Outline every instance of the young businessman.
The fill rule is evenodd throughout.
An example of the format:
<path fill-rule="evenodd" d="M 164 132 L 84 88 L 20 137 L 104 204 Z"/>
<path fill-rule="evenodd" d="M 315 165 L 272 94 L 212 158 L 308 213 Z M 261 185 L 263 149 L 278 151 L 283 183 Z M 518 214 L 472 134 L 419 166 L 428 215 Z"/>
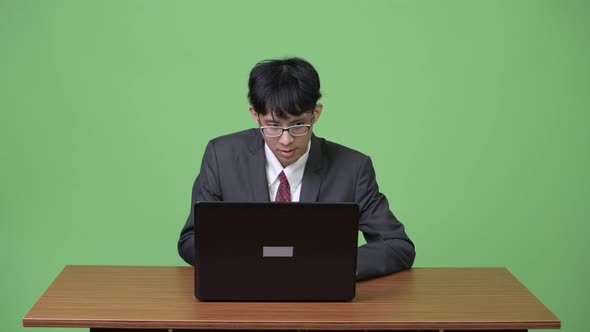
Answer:
<path fill-rule="evenodd" d="M 372 162 L 368 156 L 343 146 L 313 135 L 313 126 L 319 121 L 322 110 L 319 76 L 311 64 L 300 58 L 291 59 L 262 61 L 251 70 L 249 81 L 249 110 L 258 127 L 214 139 L 208 143 L 202 161 L 200 172 L 195 181 L 192 192 L 192 203 L 199 201 L 281 201 L 304 202 L 356 202 L 360 208 L 359 228 L 363 233 L 367 243 L 358 249 L 357 276 L 359 280 L 379 276 L 412 267 L 415 255 L 414 245 L 405 232 L 404 227 L 390 211 L 386 197 L 379 191 Z M 191 211 L 181 232 L 178 244 L 179 255 L 188 263 L 194 266 L 194 239 L 193 212 L 191 203 Z"/>

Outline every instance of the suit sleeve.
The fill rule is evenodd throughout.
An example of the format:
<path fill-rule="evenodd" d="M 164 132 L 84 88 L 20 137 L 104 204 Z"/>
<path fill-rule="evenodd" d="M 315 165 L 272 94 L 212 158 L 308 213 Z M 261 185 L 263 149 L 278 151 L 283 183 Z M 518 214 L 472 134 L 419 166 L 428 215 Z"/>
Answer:
<path fill-rule="evenodd" d="M 190 212 L 185 224 L 181 232 L 178 242 L 178 251 L 183 260 L 193 266 L 195 262 L 194 241 L 194 225 L 193 221 L 194 215 L 194 204 L 198 201 L 218 201 L 222 199 L 218 174 L 218 166 L 215 148 L 213 142 L 209 142 L 206 148 L 202 161 L 200 171 L 193 185 Z"/>
<path fill-rule="evenodd" d="M 399 222 L 390 210 L 388 202 L 385 196 L 379 192 L 374 169 L 370 158 L 366 157 L 362 164 L 358 175 L 355 193 L 355 199 L 360 208 L 359 228 L 363 233 L 367 243 L 358 249 L 357 270 L 357 279 L 362 280 L 387 274 L 410 268 L 414 262 L 415 254 L 414 245 L 405 232 L 403 224 Z"/>

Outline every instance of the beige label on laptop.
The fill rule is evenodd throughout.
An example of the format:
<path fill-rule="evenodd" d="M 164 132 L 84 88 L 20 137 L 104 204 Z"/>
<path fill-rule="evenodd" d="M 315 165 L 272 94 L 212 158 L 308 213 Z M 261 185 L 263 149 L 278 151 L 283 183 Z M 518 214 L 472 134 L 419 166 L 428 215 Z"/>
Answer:
<path fill-rule="evenodd" d="M 293 257 L 293 251 L 294 247 L 290 246 L 263 246 L 263 257 Z"/>

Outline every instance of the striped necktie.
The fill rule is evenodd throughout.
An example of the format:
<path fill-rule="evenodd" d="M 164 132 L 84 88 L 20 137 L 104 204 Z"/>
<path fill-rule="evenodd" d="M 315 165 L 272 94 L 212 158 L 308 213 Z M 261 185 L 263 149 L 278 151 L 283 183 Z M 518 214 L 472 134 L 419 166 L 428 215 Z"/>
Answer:
<path fill-rule="evenodd" d="M 282 170 L 279 176 L 280 183 L 275 197 L 275 202 L 291 202 L 291 198 L 290 187 L 287 177 Z"/>

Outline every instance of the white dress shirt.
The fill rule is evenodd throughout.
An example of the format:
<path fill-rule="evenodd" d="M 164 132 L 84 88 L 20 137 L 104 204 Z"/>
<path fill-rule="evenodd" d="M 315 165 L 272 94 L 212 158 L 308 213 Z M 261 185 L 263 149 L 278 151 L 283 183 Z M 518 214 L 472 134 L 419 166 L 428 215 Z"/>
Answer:
<path fill-rule="evenodd" d="M 291 199 L 292 202 L 298 202 L 300 197 L 301 185 L 305 167 L 309 154 L 311 142 L 311 139 L 308 144 L 306 152 L 295 162 L 284 169 L 281 164 L 265 142 L 265 152 L 266 160 L 265 164 L 267 179 L 269 193 L 271 201 L 274 201 L 280 182 L 278 177 L 282 170 L 284 172 L 290 185 Z"/>

